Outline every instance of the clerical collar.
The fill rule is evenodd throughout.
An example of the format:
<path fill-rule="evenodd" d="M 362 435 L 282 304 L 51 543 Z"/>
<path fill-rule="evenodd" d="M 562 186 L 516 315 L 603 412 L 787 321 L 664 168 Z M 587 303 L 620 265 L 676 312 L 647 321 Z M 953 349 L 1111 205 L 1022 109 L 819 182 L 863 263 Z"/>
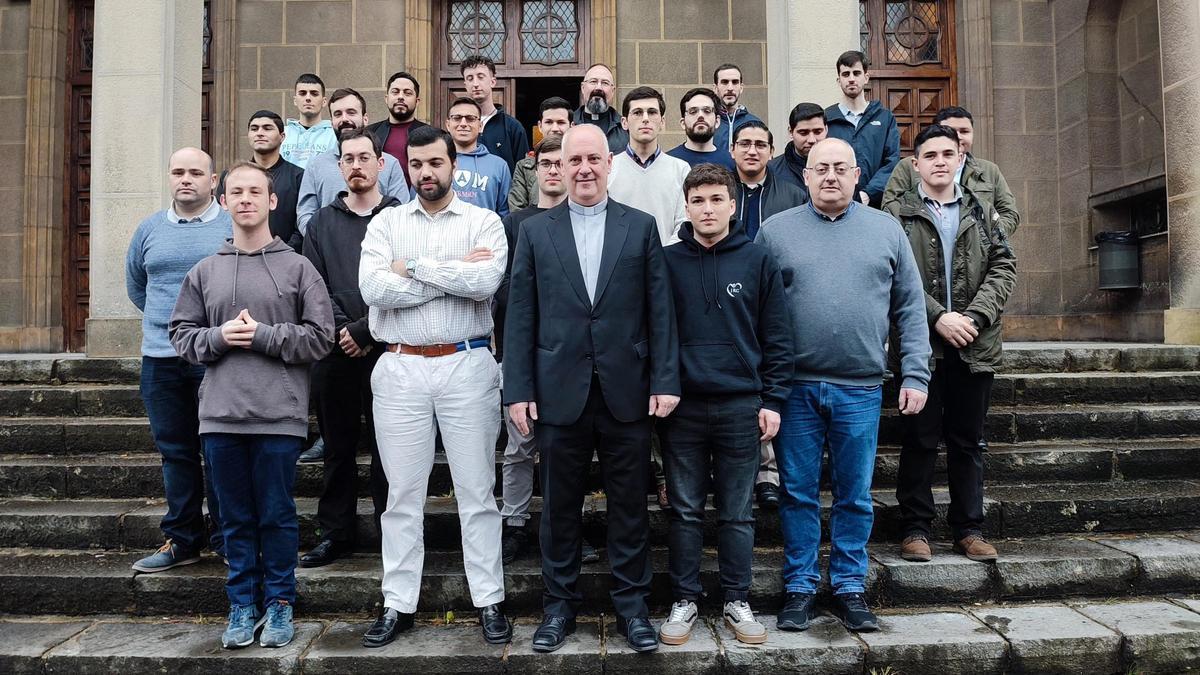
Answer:
<path fill-rule="evenodd" d="M 580 215 L 587 216 L 603 214 L 606 211 L 608 200 L 606 196 L 601 202 L 591 206 L 587 206 L 579 204 L 568 198 L 568 207 L 571 212 Z"/>

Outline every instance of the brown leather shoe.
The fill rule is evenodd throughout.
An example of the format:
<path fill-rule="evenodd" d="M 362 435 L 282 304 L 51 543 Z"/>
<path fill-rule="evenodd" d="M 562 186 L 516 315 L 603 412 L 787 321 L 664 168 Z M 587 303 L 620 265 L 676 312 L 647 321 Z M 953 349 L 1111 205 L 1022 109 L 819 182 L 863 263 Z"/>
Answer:
<path fill-rule="evenodd" d="M 929 562 L 932 558 L 932 552 L 926 537 L 922 535 L 910 535 L 901 542 L 900 553 L 901 558 L 907 561 L 918 562 Z"/>
<path fill-rule="evenodd" d="M 671 509 L 667 493 L 667 489 L 665 484 L 657 485 L 657 502 L 660 508 L 665 509 Z"/>
<path fill-rule="evenodd" d="M 953 550 L 964 555 L 970 560 L 984 562 L 992 562 L 996 561 L 998 557 L 998 553 L 995 547 L 988 543 L 982 536 L 973 534 L 955 542 Z"/>

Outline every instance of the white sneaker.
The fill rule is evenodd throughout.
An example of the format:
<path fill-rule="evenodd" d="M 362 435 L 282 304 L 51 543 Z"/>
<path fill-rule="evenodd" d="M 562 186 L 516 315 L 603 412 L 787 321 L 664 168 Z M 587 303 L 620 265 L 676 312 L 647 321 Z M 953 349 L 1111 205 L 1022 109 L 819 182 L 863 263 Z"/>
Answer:
<path fill-rule="evenodd" d="M 751 644 L 763 644 L 767 638 L 765 626 L 756 620 L 750 607 L 746 601 L 733 601 L 725 603 L 723 615 L 726 623 L 735 634 L 736 639 L 740 642 Z"/>
<path fill-rule="evenodd" d="M 672 645 L 682 645 L 688 641 L 694 624 L 698 618 L 698 609 L 694 602 L 687 600 L 680 600 L 672 605 L 671 612 L 660 628 L 660 641 L 665 644 Z"/>

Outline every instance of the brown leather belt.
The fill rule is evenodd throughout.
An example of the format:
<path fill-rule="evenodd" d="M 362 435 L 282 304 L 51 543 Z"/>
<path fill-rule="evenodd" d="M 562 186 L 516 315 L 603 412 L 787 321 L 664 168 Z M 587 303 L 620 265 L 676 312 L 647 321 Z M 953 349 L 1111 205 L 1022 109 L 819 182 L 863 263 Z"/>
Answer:
<path fill-rule="evenodd" d="M 473 338 L 473 339 L 457 343 L 453 343 L 426 345 L 412 345 L 392 343 L 387 344 L 386 348 L 388 352 L 429 357 L 438 357 L 451 355 L 470 348 L 486 348 L 489 342 L 489 338 Z"/>

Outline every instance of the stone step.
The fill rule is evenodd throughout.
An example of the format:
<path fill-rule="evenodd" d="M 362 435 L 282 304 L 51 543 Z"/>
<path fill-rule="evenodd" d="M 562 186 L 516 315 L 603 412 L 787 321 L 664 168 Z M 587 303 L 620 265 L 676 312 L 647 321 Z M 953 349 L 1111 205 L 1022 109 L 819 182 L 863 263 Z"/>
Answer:
<path fill-rule="evenodd" d="M 1200 482 L 1183 480 L 1152 480 L 1032 485 L 988 485 L 984 503 L 985 533 L 993 537 L 1021 537 L 1041 534 L 1162 531 L 1193 527 L 1200 519 Z M 161 544 L 159 523 L 166 510 L 162 500 L 133 499 L 129 500 L 78 499 L 60 500 L 0 499 L 0 547 L 41 547 L 75 549 L 144 550 Z M 437 496 L 426 499 L 424 526 L 426 549 L 461 551 L 459 518 L 453 497 Z M 873 492 L 875 508 L 874 538 L 879 541 L 895 540 L 903 533 L 894 491 L 885 489 Z M 756 543 L 765 546 L 782 545 L 778 512 L 756 508 Z M 602 537 L 606 521 L 606 501 L 602 493 L 586 496 L 583 507 L 585 527 L 593 537 Z M 356 531 L 360 550 L 370 551 L 379 545 L 369 500 L 359 500 Z M 299 498 L 297 502 L 302 546 L 316 544 L 316 498 Z M 669 517 L 648 495 L 650 541 L 666 545 Z M 947 535 L 943 518 L 950 499 L 946 488 L 935 488 L 934 499 L 942 516 L 935 524 L 935 534 Z M 710 499 L 705 518 L 705 540 L 716 543 L 716 515 Z M 530 510 L 533 527 L 540 521 L 541 499 L 534 497 Z M 822 492 L 822 519 L 828 520 L 831 496 Z"/>
<path fill-rule="evenodd" d="M 933 562 L 913 563 L 899 559 L 894 545 L 872 545 L 866 593 L 873 606 L 912 607 L 951 602 L 990 602 L 1087 596 L 1121 597 L 1149 593 L 1200 592 L 1200 531 L 1151 535 L 1044 538 L 994 541 L 1002 555 L 995 564 L 974 562 L 952 552 L 948 544 L 935 543 Z M 0 613 L 26 613 L 177 615 L 222 614 L 227 607 L 223 587 L 228 569 L 213 556 L 205 555 L 199 563 L 156 574 L 137 574 L 130 567 L 144 552 L 94 552 L 47 549 L 0 549 Z M 377 554 L 359 554 L 319 569 L 298 569 L 298 612 L 343 614 L 375 611 L 380 600 L 381 560 Z M 431 551 L 426 555 L 419 612 L 471 611 L 461 553 Z M 541 562 L 535 550 L 506 567 L 506 606 L 513 612 L 536 613 L 542 604 Z M 753 604 L 762 611 L 776 611 L 782 601 L 782 549 L 761 547 L 755 551 L 751 592 Z M 608 559 L 601 546 L 602 561 L 584 566 L 579 586 L 590 611 L 608 611 Z M 673 602 L 668 569 L 668 551 L 658 546 L 651 553 L 653 573 L 651 605 L 661 612 Z M 719 612 L 721 595 L 715 549 L 708 548 L 702 558 L 701 579 L 707 595 L 700 605 Z M 828 568 L 828 545 L 822 549 L 822 567 Z M 828 577 L 824 576 L 822 596 L 829 594 Z"/>
<path fill-rule="evenodd" d="M 1200 371 L 1110 372 L 1090 372 L 1000 374 L 995 378 L 991 402 L 995 406 L 1042 405 L 1068 403 L 1098 404 L 1107 403 L 1154 403 L 1200 401 Z M 17 384 L 0 384 L 0 417 L 145 417 L 145 411 L 137 384 L 74 383 L 61 385 L 21 383 Z"/>
<path fill-rule="evenodd" d="M 1200 402 L 1193 402 L 1035 405 L 995 405 L 990 409 L 986 425 L 987 438 L 993 443 L 1025 443 L 1057 439 L 1130 438 L 1200 436 Z M 67 454 L 90 455 L 113 451 L 123 453 L 154 452 L 147 418 L 113 416 L 81 418 L 77 416 L 47 417 L 10 416 L 0 418 L 0 454 Z M 900 418 L 889 398 L 880 423 L 880 442 L 885 445 L 898 444 L 901 430 Z"/>
<path fill-rule="evenodd" d="M 1081 443 L 1045 442 L 1022 444 L 992 444 L 984 457 L 988 482 L 999 484 L 1106 481 L 1117 480 L 1200 478 L 1200 438 L 1138 440 L 1130 439 L 1101 440 L 1095 438 Z M 120 499 L 154 498 L 162 495 L 161 460 L 156 453 L 112 453 L 89 456 L 69 455 L 0 455 L 0 497 L 71 499 L 89 498 Z M 873 484 L 880 489 L 895 486 L 899 462 L 898 447 L 882 446 L 878 450 Z M 298 463 L 295 493 L 298 497 L 319 497 L 323 487 L 323 465 Z M 429 496 L 448 495 L 453 488 L 449 467 L 444 454 L 437 453 L 428 486 Z M 363 451 L 358 458 L 357 494 L 368 498 L 369 460 Z M 604 487 L 599 463 L 594 460 L 589 469 L 588 490 L 595 491 Z M 935 483 L 945 484 L 945 453 L 939 455 Z M 496 494 L 500 496 L 503 453 L 496 453 Z M 823 477 L 828 488 L 828 464 Z M 535 480 L 535 493 L 541 493 Z"/>
<path fill-rule="evenodd" d="M 247 673 L 459 673 L 540 672 L 570 674 L 652 672 L 662 675 L 772 672 L 824 673 L 854 675 L 885 673 L 935 673 L 975 675 L 1010 673 L 1175 673 L 1200 668 L 1200 599 L 1147 596 L 1112 602 L 1083 599 L 1064 602 L 993 605 L 956 605 L 880 612 L 881 631 L 854 635 L 825 613 L 805 633 L 777 631 L 772 615 L 760 616 L 769 633 L 765 644 L 742 646 L 714 612 L 707 613 L 684 646 L 662 646 L 653 654 L 635 654 L 626 646 L 611 616 L 581 617 L 578 630 L 561 650 L 550 654 L 534 654 L 530 644 L 537 617 L 516 616 L 513 641 L 506 645 L 486 645 L 469 611 L 451 619 L 424 620 L 384 649 L 362 649 L 361 636 L 371 622 L 368 616 L 336 617 L 298 613 L 294 642 L 281 649 L 248 648 L 230 653 L 219 648 L 224 621 L 72 616 L 7 617 L 0 621 L 0 666 L 10 673 L 56 672 L 145 674 L 167 672 L 184 674 L 220 672 Z"/>

